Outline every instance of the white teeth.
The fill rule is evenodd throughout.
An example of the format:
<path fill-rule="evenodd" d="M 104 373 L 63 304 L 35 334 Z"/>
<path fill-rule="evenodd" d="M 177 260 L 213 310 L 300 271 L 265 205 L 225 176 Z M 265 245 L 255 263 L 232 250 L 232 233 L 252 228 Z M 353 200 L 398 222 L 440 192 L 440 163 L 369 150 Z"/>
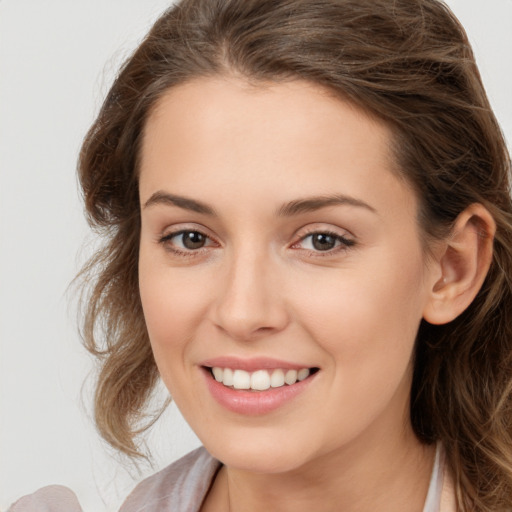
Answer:
<path fill-rule="evenodd" d="M 270 386 L 274 388 L 283 386 L 285 384 L 284 371 L 280 369 L 276 369 L 272 374 L 271 378 L 270 379 Z"/>
<path fill-rule="evenodd" d="M 212 370 L 215 380 L 219 382 L 223 382 L 223 379 L 224 373 L 223 369 L 218 367 L 213 367 Z"/>
<path fill-rule="evenodd" d="M 236 389 L 250 389 L 251 385 L 251 377 L 249 373 L 243 370 L 236 369 L 233 374 L 233 387 Z"/>
<path fill-rule="evenodd" d="M 270 386 L 270 376 L 267 370 L 259 370 L 251 374 L 251 389 L 256 390 L 267 390 Z"/>
<path fill-rule="evenodd" d="M 285 383 L 289 385 L 290 385 L 294 384 L 297 380 L 297 371 L 295 370 L 288 370 L 285 375 Z"/>
<path fill-rule="evenodd" d="M 307 378 L 310 374 L 310 370 L 306 368 L 303 368 L 299 370 L 297 374 L 297 380 L 300 381 L 301 381 Z"/>
<path fill-rule="evenodd" d="M 311 373 L 309 368 L 302 368 L 298 370 L 293 369 L 287 370 L 280 369 L 270 370 L 258 370 L 251 373 L 238 369 L 234 370 L 230 368 L 212 367 L 212 373 L 216 381 L 228 387 L 233 387 L 234 389 L 245 390 L 251 389 L 257 391 L 264 391 L 270 388 L 278 388 L 287 385 L 292 385 L 299 381 L 305 380 Z"/>
<path fill-rule="evenodd" d="M 225 368 L 224 371 L 223 377 L 223 381 L 222 381 L 225 386 L 233 386 L 233 370 L 229 368 Z"/>

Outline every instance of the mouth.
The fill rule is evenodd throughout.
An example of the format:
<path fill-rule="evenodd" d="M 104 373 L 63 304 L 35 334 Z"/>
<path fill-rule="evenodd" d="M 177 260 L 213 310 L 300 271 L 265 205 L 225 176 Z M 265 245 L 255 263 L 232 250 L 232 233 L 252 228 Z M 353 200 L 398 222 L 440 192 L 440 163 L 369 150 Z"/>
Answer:
<path fill-rule="evenodd" d="M 227 367 L 213 366 L 215 367 L 203 366 L 204 370 L 209 373 L 210 377 L 227 388 L 234 390 L 240 390 L 258 392 L 293 386 L 309 378 L 319 371 L 318 367 L 292 369 L 288 368 L 258 369 L 254 371 L 248 371 L 241 369 L 236 369 Z"/>
<path fill-rule="evenodd" d="M 259 357 L 247 359 L 225 356 L 203 361 L 200 366 L 208 389 L 215 401 L 228 410 L 237 414 L 250 416 L 265 415 L 292 405 L 299 397 L 307 393 L 309 389 L 318 389 L 314 382 L 320 372 L 320 367 L 308 367 L 302 363 L 293 363 L 288 361 L 265 357 Z"/>

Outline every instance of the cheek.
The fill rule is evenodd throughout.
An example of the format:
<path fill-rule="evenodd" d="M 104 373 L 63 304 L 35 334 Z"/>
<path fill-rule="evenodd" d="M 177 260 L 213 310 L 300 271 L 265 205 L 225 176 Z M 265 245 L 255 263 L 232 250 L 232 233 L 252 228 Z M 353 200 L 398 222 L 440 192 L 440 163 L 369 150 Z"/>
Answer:
<path fill-rule="evenodd" d="M 193 337 L 191 326 L 198 324 L 199 299 L 192 289 L 178 279 L 172 278 L 169 273 L 155 266 L 151 268 L 140 264 L 139 285 L 145 320 L 154 357 L 161 378 L 175 402 L 180 404 L 180 410 L 186 403 L 193 403 L 197 401 L 191 396 L 190 375 L 190 369 L 186 363 L 190 349 L 188 341 Z"/>
<path fill-rule="evenodd" d="M 158 343 L 176 341 L 178 332 L 183 331 L 191 323 L 191 319 L 196 316 L 200 306 L 201 297 L 197 294 L 193 288 L 188 287 L 176 279 L 166 279 L 165 275 L 154 276 L 142 273 L 140 277 L 140 290 L 145 319 L 151 339 Z"/>
<path fill-rule="evenodd" d="M 202 280 L 200 273 L 173 269 L 159 261 L 146 255 L 142 248 L 139 263 L 139 286 L 143 311 L 150 340 L 157 365 L 163 378 L 167 382 L 166 376 L 172 374 L 181 367 L 188 348 L 188 341 L 192 338 L 193 332 L 204 316 L 208 294 L 200 284 Z"/>
<path fill-rule="evenodd" d="M 360 267 L 363 271 L 353 268 L 339 272 L 336 276 L 321 282 L 308 281 L 302 290 L 296 289 L 293 296 L 303 299 L 298 304 L 302 313 L 297 315 L 303 321 L 303 326 L 330 357 L 338 370 L 334 378 L 339 380 L 339 389 L 366 388 L 369 393 L 371 389 L 392 390 L 408 371 L 418 327 L 421 320 L 425 297 L 423 279 L 423 262 L 418 254 L 411 254 L 409 258 L 396 259 L 396 254 L 387 257 L 381 254 L 379 258 Z"/>

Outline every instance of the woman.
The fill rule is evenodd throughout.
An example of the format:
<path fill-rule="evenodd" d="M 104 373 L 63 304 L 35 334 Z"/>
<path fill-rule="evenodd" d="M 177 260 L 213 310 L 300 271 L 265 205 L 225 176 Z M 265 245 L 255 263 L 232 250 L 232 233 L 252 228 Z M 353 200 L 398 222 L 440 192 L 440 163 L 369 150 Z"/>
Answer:
<path fill-rule="evenodd" d="M 510 449 L 510 313 L 511 211 L 508 176 L 511 163 L 498 126 L 487 101 L 465 33 L 445 5 L 434 0 L 348 1 L 185 0 L 163 15 L 121 71 L 82 147 L 80 177 L 91 225 L 104 231 L 107 243 L 82 274 L 95 280 L 83 329 L 87 345 L 102 364 L 96 394 L 96 422 L 104 438 L 127 455 L 139 456 L 135 435 L 144 429 L 142 412 L 160 375 L 181 411 L 205 446 L 139 485 L 120 510 L 305 510 L 495 511 L 512 509 L 512 475 Z"/>

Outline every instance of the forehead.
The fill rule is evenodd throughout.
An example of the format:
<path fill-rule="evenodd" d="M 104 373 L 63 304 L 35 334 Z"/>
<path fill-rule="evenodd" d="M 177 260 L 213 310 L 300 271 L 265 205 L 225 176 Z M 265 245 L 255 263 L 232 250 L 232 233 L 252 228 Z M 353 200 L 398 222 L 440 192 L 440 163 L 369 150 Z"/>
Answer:
<path fill-rule="evenodd" d="M 304 80 L 297 80 L 281 82 L 250 82 L 242 78 L 227 76 L 214 76 L 197 78 L 170 88 L 157 102 L 151 112 L 145 128 L 144 147 L 147 147 L 148 135 L 154 135 L 154 128 L 165 128 L 167 133 L 178 132 L 182 137 L 188 134 L 181 129 L 186 126 L 194 131 L 194 137 L 207 134 L 219 135 L 231 128 L 241 134 L 249 133 L 256 124 L 258 129 L 265 127 L 273 131 L 299 136 L 307 124 L 310 132 L 308 138 L 315 134 L 318 139 L 327 134 L 331 137 L 336 134 L 326 132 L 327 125 L 338 122 L 337 131 L 340 136 L 347 136 L 343 131 L 348 132 L 361 129 L 367 133 L 369 129 L 386 145 L 392 134 L 388 126 L 382 121 L 343 99 L 332 90 Z M 341 125 L 347 125 L 347 129 L 340 132 Z M 171 113 L 175 116 L 172 120 Z"/>
<path fill-rule="evenodd" d="M 190 183 L 203 184 L 195 190 L 200 195 L 220 186 L 226 186 L 222 193 L 227 194 L 228 186 L 246 187 L 249 195 L 260 193 L 269 200 L 279 192 L 289 195 L 284 200 L 310 194 L 342 193 L 363 194 L 369 198 L 382 192 L 375 185 L 379 179 L 389 189 L 388 185 L 398 180 L 391 149 L 392 131 L 385 123 L 370 116 L 360 109 L 334 96 L 332 92 L 315 84 L 300 80 L 281 83 L 252 84 L 237 78 L 214 77 L 197 79 L 169 89 L 159 101 L 147 121 L 143 140 L 140 170 L 141 199 L 162 186 L 171 187 L 175 192 L 190 196 Z"/>

